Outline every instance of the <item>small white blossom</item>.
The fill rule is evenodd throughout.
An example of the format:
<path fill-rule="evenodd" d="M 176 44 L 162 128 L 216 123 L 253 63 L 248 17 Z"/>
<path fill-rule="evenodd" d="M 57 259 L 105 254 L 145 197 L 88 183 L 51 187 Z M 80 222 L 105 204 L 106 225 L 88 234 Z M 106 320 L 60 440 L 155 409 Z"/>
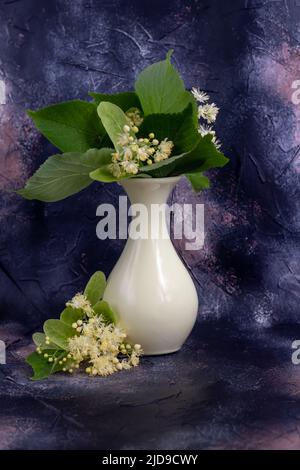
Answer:
<path fill-rule="evenodd" d="M 174 146 L 173 142 L 168 140 L 166 137 L 159 145 L 158 147 L 159 151 L 163 153 L 168 156 L 170 155 Z"/>
<path fill-rule="evenodd" d="M 207 125 L 200 124 L 198 130 L 201 136 L 203 137 L 209 134 L 215 135 L 215 132 L 211 126 L 207 126 Z"/>
<path fill-rule="evenodd" d="M 168 158 L 168 155 L 162 152 L 158 151 L 155 153 L 154 160 L 154 161 L 158 163 L 159 162 L 164 160 Z"/>
<path fill-rule="evenodd" d="M 89 316 L 91 315 L 93 311 L 90 303 L 86 297 L 83 294 L 79 293 L 72 298 L 72 300 L 67 302 L 66 305 L 67 307 L 71 307 L 75 309 L 81 309 Z"/>
<path fill-rule="evenodd" d="M 129 148 L 125 148 L 124 152 L 123 156 L 124 154 L 124 159 L 127 161 L 131 160 L 133 156 L 132 150 Z"/>
<path fill-rule="evenodd" d="M 143 118 L 139 109 L 137 108 L 132 108 L 132 109 L 126 112 L 127 117 L 129 118 L 133 126 L 139 126 L 142 124 L 143 120 Z"/>
<path fill-rule="evenodd" d="M 109 168 L 111 172 L 115 178 L 119 178 L 122 174 L 120 165 L 117 163 L 112 163 L 109 167 Z"/>
<path fill-rule="evenodd" d="M 129 144 L 130 142 L 130 137 L 128 133 L 124 133 L 119 135 L 118 140 L 117 142 L 119 146 L 125 146 Z"/>
<path fill-rule="evenodd" d="M 138 172 L 138 167 L 137 163 L 136 163 L 132 161 L 122 161 L 121 164 L 126 173 L 131 174 L 137 174 Z"/>
<path fill-rule="evenodd" d="M 200 125 L 198 130 L 201 136 L 203 137 L 207 135 L 212 135 L 212 141 L 216 148 L 219 149 L 221 148 L 221 142 L 217 139 L 216 134 L 216 133 L 211 126 L 201 125 Z"/>
<path fill-rule="evenodd" d="M 198 107 L 198 117 L 199 119 L 202 118 L 208 122 L 208 123 L 212 123 L 215 122 L 219 111 L 219 108 L 213 103 L 211 104 L 207 104 Z"/>
<path fill-rule="evenodd" d="M 149 149 L 144 148 L 146 147 L 142 147 L 138 149 L 137 154 L 139 160 L 142 161 L 142 162 L 147 160 L 149 156 L 149 154 L 147 150 L 151 150 Z"/>
<path fill-rule="evenodd" d="M 209 99 L 209 95 L 203 91 L 202 92 L 199 88 L 193 87 L 191 91 L 191 92 L 196 100 L 200 103 L 204 103 L 208 101 Z"/>
<path fill-rule="evenodd" d="M 215 135 L 214 137 L 213 135 L 212 142 L 215 146 L 217 149 L 218 150 L 220 149 L 222 145 L 219 139 L 217 139 Z"/>
<path fill-rule="evenodd" d="M 139 363 L 139 353 L 137 351 L 133 351 L 131 355 L 129 360 L 129 364 L 133 366 L 134 367 L 136 367 Z"/>

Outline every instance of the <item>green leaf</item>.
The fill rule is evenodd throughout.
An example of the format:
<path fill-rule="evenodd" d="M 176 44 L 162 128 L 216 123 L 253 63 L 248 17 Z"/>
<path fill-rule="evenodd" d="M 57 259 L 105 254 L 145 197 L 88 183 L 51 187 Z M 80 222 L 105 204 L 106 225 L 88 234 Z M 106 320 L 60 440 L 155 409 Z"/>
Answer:
<path fill-rule="evenodd" d="M 104 129 L 97 114 L 96 104 L 78 100 L 59 103 L 36 111 L 28 111 L 29 116 L 32 118 L 36 126 L 45 137 L 53 144 L 63 152 L 84 152 L 91 148 L 97 148 L 101 147 L 101 140 L 105 133 Z"/>
<path fill-rule="evenodd" d="M 44 331 L 47 336 L 49 336 L 51 342 L 53 342 L 58 345 L 60 349 L 68 350 L 69 346 L 68 339 L 76 335 L 76 330 L 70 326 L 60 320 L 52 319 L 48 319 L 44 324 Z"/>
<path fill-rule="evenodd" d="M 162 140 L 166 138 L 173 141 L 175 145 L 173 151 L 175 155 L 190 151 L 196 146 L 199 140 L 199 134 L 194 125 L 192 104 L 189 104 L 187 108 L 183 112 L 175 114 L 153 114 L 146 116 L 140 128 L 139 136 L 143 137 L 147 136 L 150 132 L 153 132 L 158 140 Z"/>
<path fill-rule="evenodd" d="M 193 188 L 197 192 L 210 187 L 210 183 L 209 179 L 200 172 L 196 172 L 192 173 L 186 174 L 185 175 L 190 182 Z"/>
<path fill-rule="evenodd" d="M 196 171 L 202 172 L 210 168 L 221 167 L 225 165 L 229 160 L 220 152 L 219 152 L 211 141 L 212 136 L 208 135 L 202 138 L 199 136 L 198 144 L 192 151 L 171 157 L 158 163 L 155 163 L 150 166 L 145 166 L 141 167 L 140 171 L 154 177 L 163 177 L 179 175 Z"/>
<path fill-rule="evenodd" d="M 112 149 L 102 148 L 104 149 L 89 149 L 85 154 L 75 153 L 68 153 L 60 155 L 55 155 L 47 159 L 46 161 L 27 182 L 24 188 L 16 192 L 27 199 L 37 199 L 46 202 L 53 202 L 58 201 L 78 192 L 93 183 L 89 176 L 90 172 L 103 165 L 111 161 L 111 155 Z"/>
<path fill-rule="evenodd" d="M 82 320 L 84 316 L 84 312 L 80 309 L 76 309 L 72 307 L 69 306 L 64 309 L 60 316 L 60 320 L 64 323 L 68 325 L 72 326 L 72 324 L 77 322 L 78 320 Z"/>
<path fill-rule="evenodd" d="M 126 124 L 128 125 L 128 119 L 123 111 L 117 105 L 107 102 L 101 102 L 98 107 L 97 110 L 100 118 L 110 138 L 113 143 L 116 150 L 121 150 L 121 148 L 118 144 L 119 137 L 124 131 L 123 129 Z M 134 136 L 133 131 L 130 135 Z"/>
<path fill-rule="evenodd" d="M 93 308 L 96 314 L 101 315 L 107 324 L 112 324 L 110 323 L 116 324 L 118 320 L 117 314 L 112 310 L 110 306 L 106 301 L 102 300 L 94 304 Z"/>
<path fill-rule="evenodd" d="M 138 97 L 135 92 L 128 92 L 113 94 L 107 94 L 92 92 L 88 93 L 95 101 L 98 106 L 102 101 L 103 101 L 112 103 L 116 105 L 120 108 L 125 112 L 132 108 L 137 108 L 141 109 L 141 105 Z"/>
<path fill-rule="evenodd" d="M 34 374 L 32 377 L 32 380 L 40 380 L 46 378 L 51 374 L 60 371 L 65 365 L 59 365 L 58 362 L 54 363 L 49 363 L 47 358 L 44 358 L 43 354 L 39 354 L 36 352 L 34 352 L 26 358 L 26 362 L 32 367 Z M 58 361 L 63 355 L 64 357 L 65 352 L 60 350 L 52 350 L 47 352 L 49 354 L 55 354 Z"/>
<path fill-rule="evenodd" d="M 32 338 L 34 342 L 36 345 L 37 346 L 44 350 L 53 349 L 57 349 L 57 345 L 55 343 L 51 342 L 48 344 L 46 344 L 46 335 L 43 333 L 37 332 L 32 335 Z"/>
<path fill-rule="evenodd" d="M 84 291 L 84 294 L 87 298 L 93 307 L 100 299 L 102 299 L 106 285 L 106 278 L 104 273 L 100 271 L 98 271 L 93 274 L 88 282 Z"/>
<path fill-rule="evenodd" d="M 141 103 L 145 116 L 151 114 L 160 114 L 177 113 L 183 111 L 191 101 L 191 94 L 185 90 L 184 84 L 177 71 L 170 62 L 171 50 L 165 60 L 151 65 L 142 71 L 138 77 L 135 84 L 135 89 Z"/>
<path fill-rule="evenodd" d="M 41 355 L 36 352 L 34 352 L 28 356 L 26 360 L 27 363 L 32 367 L 34 374 L 32 377 L 32 380 L 40 380 L 46 378 L 50 375 L 52 367 L 52 364 L 48 362 L 48 360 Z"/>

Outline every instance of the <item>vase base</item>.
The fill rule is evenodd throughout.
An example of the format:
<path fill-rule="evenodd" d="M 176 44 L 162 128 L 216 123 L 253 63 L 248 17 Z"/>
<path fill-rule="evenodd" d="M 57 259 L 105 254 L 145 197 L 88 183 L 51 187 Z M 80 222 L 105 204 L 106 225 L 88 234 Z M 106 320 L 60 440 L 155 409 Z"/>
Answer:
<path fill-rule="evenodd" d="M 158 351 L 147 351 L 143 353 L 143 356 L 152 356 L 165 355 L 174 353 L 180 350 L 181 349 L 181 345 L 180 347 L 174 349 Z"/>

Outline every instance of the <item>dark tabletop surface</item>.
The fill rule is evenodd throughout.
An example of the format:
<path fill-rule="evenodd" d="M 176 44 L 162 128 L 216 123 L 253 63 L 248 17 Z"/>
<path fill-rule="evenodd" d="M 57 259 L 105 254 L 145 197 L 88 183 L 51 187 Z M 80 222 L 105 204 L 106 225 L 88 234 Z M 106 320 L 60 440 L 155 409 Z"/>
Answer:
<path fill-rule="evenodd" d="M 9 344 L 7 354 L 9 364 L 1 366 L 0 395 L 1 399 L 0 418 L 0 444 L 2 449 L 205 449 L 296 449 L 300 447 L 300 406 L 299 395 L 300 367 L 291 363 L 291 343 L 300 333 L 300 328 L 292 325 L 282 325 L 275 328 L 240 331 L 228 323 L 221 321 L 199 323 L 181 351 L 167 356 L 143 357 L 140 367 L 105 378 L 90 378 L 81 373 L 72 376 L 58 375 L 37 383 L 30 380 L 30 369 L 24 362 L 24 357 L 32 348 L 30 337 L 22 335 L 21 329 L 15 324 L 1 330 Z"/>

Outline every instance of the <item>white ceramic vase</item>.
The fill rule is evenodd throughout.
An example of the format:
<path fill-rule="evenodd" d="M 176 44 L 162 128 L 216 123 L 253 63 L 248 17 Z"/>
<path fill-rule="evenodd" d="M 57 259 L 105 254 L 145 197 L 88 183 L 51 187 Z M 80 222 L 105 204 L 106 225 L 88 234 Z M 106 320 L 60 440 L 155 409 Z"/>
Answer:
<path fill-rule="evenodd" d="M 154 355 L 171 353 L 179 350 L 191 331 L 196 320 L 198 305 L 198 296 L 193 282 L 187 270 L 177 254 L 169 237 L 166 228 L 165 215 L 159 219 L 151 214 L 151 205 L 156 204 L 165 204 L 172 189 L 178 181 L 179 177 L 152 179 L 128 179 L 121 183 L 127 193 L 132 204 L 143 204 L 147 210 L 147 215 L 144 211 L 139 214 L 139 219 L 148 230 L 147 239 L 133 239 L 129 237 L 123 252 L 109 277 L 104 297 L 118 314 L 122 325 L 128 333 L 129 338 L 132 342 L 141 344 L 146 355 Z M 157 229 L 156 224 L 160 224 L 154 238 L 152 228 Z"/>

